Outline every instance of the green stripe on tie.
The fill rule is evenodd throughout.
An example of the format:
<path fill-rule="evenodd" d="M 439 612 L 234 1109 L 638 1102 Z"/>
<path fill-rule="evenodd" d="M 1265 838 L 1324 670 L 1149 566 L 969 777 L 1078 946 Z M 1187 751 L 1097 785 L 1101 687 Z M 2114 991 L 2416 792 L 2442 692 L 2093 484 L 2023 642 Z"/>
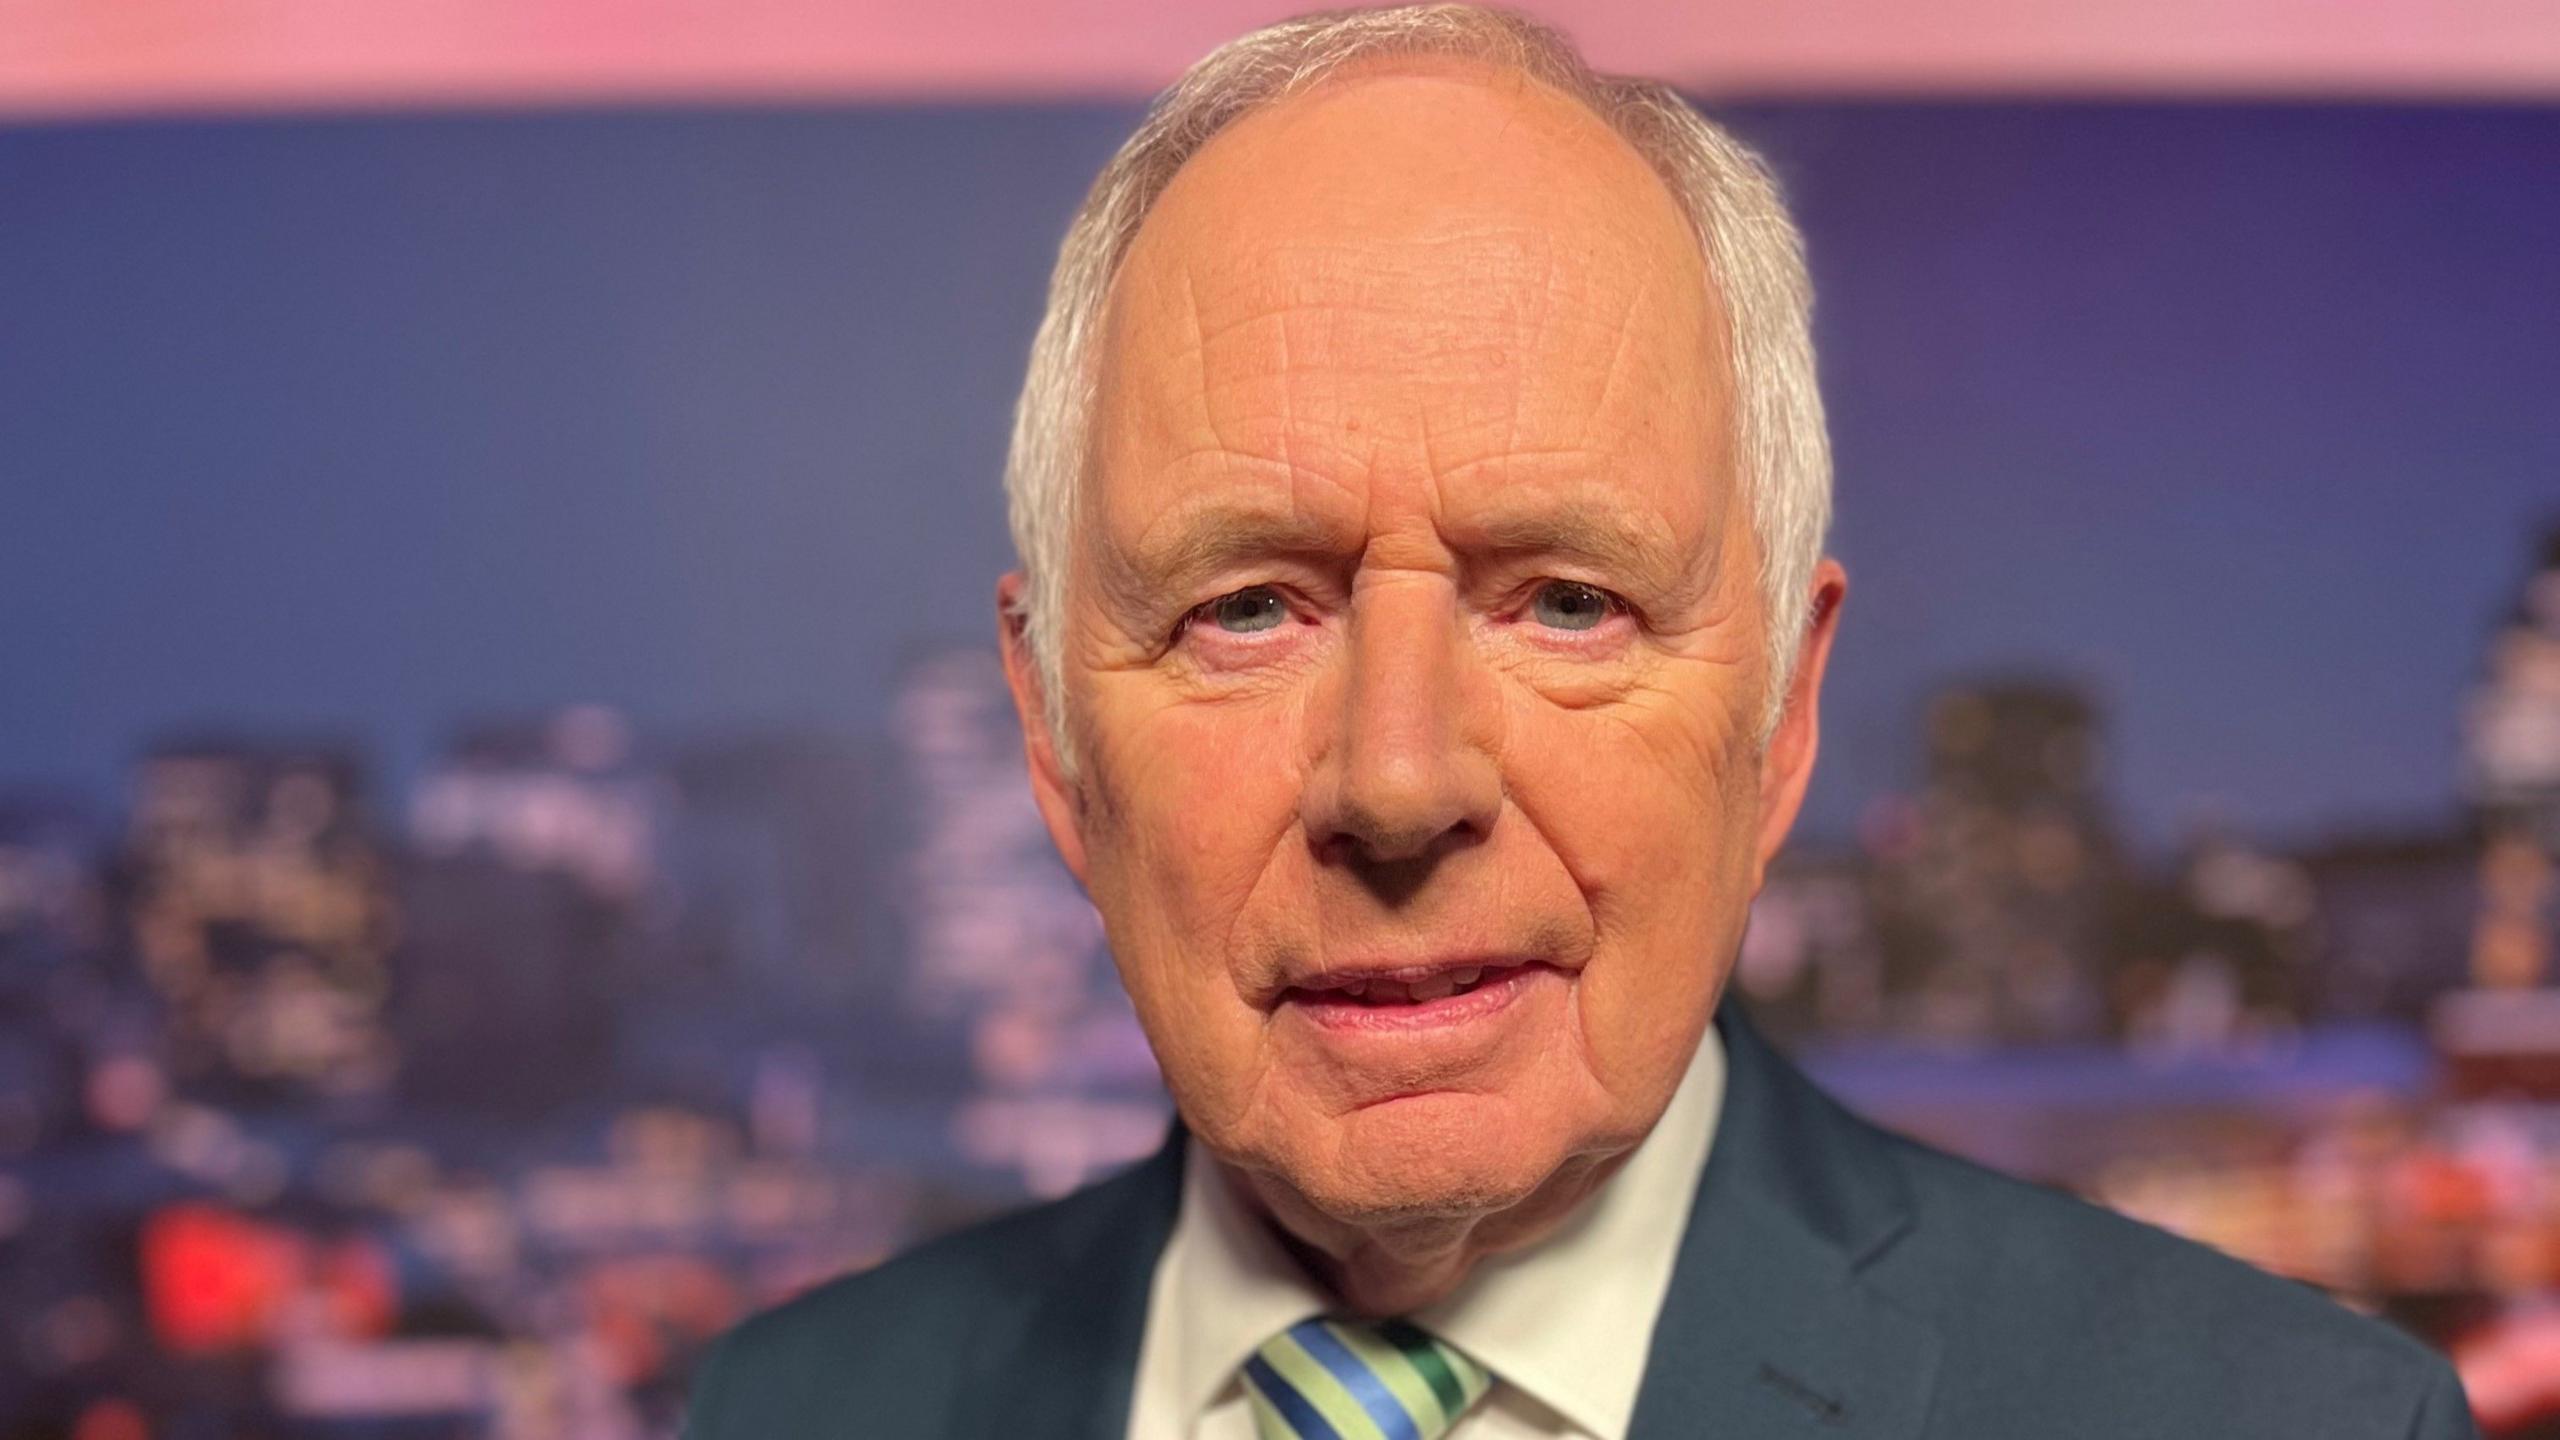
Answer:
<path fill-rule="evenodd" d="M 1463 1411 L 1484 1390 L 1483 1384 L 1471 1385 L 1450 1363 L 1450 1353 L 1419 1329 L 1404 1321 L 1388 1321 L 1378 1327 L 1380 1334 L 1399 1349 L 1435 1392 L 1447 1414 L 1454 1415 Z M 1481 1368 L 1470 1366 L 1481 1377 Z"/>
<path fill-rule="evenodd" d="M 1245 1363 L 1242 1383 L 1260 1440 L 1441 1440 L 1462 1415 L 1491 1389 L 1492 1375 L 1468 1355 L 1401 1321 L 1374 1323 L 1343 1317 L 1310 1317 L 1264 1342 Z"/>

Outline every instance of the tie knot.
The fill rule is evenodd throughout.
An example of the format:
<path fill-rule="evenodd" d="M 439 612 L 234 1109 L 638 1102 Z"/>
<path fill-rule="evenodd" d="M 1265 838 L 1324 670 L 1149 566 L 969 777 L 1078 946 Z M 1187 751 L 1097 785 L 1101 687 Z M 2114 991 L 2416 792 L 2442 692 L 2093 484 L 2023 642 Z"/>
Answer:
<path fill-rule="evenodd" d="M 1261 1440 L 1438 1440 L 1492 1385 L 1490 1372 L 1465 1354 L 1401 1319 L 1376 1322 L 1321 1317 L 1305 1320 L 1265 1342 L 1244 1365 L 1246 1388 Z"/>

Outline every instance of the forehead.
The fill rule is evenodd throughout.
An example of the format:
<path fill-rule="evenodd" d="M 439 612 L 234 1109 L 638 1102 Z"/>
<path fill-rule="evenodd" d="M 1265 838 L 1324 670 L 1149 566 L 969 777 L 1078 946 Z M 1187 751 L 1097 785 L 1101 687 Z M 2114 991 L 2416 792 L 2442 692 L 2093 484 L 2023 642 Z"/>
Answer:
<path fill-rule="evenodd" d="M 1512 512 L 1544 495 L 1576 506 L 1628 506 L 1686 528 L 1722 511 L 1726 413 L 1721 314 L 1696 242 L 1676 202 L 1645 161 L 1584 106 L 1524 77 L 1447 64 L 1347 77 L 1247 116 L 1214 139 L 1174 178 L 1130 246 L 1106 318 L 1092 493 L 1106 538 L 1132 535 L 1171 511 L 1259 496 L 1304 518 L 1312 497 L 1337 496 L 1361 516 L 1404 496 L 1448 520 L 1486 506 Z"/>

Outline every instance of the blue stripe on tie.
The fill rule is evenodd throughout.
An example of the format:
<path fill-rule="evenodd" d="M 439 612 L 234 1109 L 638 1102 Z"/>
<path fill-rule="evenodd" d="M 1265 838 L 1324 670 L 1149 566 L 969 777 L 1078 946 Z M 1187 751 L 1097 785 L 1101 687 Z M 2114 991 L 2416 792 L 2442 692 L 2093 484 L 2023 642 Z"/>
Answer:
<path fill-rule="evenodd" d="M 1282 1416 L 1302 1440 L 1341 1440 L 1340 1435 L 1288 1381 L 1256 1354 L 1246 1360 L 1244 1370 L 1254 1386 Z"/>
<path fill-rule="evenodd" d="M 1402 1402 L 1367 1364 L 1355 1355 L 1319 1319 L 1303 1322 L 1289 1332 L 1297 1343 L 1339 1380 L 1390 1440 L 1421 1440 L 1418 1424 Z"/>

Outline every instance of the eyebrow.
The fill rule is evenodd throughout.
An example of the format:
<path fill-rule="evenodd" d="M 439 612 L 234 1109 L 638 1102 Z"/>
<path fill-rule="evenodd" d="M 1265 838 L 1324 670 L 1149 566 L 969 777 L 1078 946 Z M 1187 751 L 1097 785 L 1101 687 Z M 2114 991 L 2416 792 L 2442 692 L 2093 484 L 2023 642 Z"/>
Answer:
<path fill-rule="evenodd" d="M 1347 528 L 1301 513 L 1280 513 L 1215 501 L 1181 506 L 1134 544 L 1110 547 L 1119 563 L 1111 567 L 1151 590 L 1160 587 L 1180 590 L 1218 572 L 1250 561 L 1280 556 L 1309 560 L 1349 558 L 1360 549 L 1358 537 Z"/>
<path fill-rule="evenodd" d="M 1722 547 L 1709 543 L 1703 572 L 1689 563 L 1681 545 L 1666 526 L 1618 511 L 1594 507 L 1544 508 L 1466 518 L 1460 538 L 1480 548 L 1507 556 L 1549 555 L 1570 558 L 1604 572 L 1625 574 L 1657 595 L 1674 593 L 1692 581 L 1703 580 L 1711 589 Z"/>
<path fill-rule="evenodd" d="M 1466 516 L 1455 527 L 1451 545 L 1462 556 L 1488 553 L 1505 558 L 1553 556 L 1580 563 L 1604 575 L 1626 575 L 1633 586 L 1655 595 L 1679 594 L 1701 583 L 1711 590 L 1721 556 L 1720 547 L 1708 545 L 1705 569 L 1696 568 L 1667 527 L 1638 517 L 1594 507 L 1543 507 Z M 1184 591 L 1212 575 L 1253 561 L 1281 557 L 1316 562 L 1354 559 L 1364 544 L 1354 529 L 1302 513 L 1280 513 L 1214 501 L 1180 508 L 1142 542 L 1117 549 L 1122 576 L 1146 591 Z"/>

